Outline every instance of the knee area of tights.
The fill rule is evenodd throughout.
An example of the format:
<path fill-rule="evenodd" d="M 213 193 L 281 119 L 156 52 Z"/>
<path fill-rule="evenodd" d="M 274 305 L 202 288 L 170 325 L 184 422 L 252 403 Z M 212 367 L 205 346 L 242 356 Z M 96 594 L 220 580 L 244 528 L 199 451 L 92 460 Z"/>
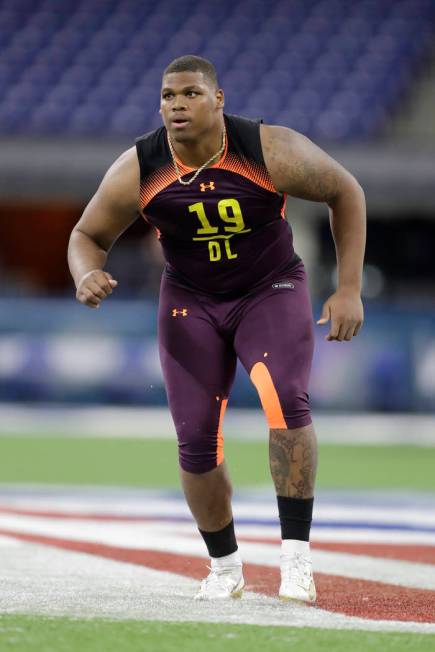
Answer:
<path fill-rule="evenodd" d="M 213 458 L 203 457 L 199 458 L 188 454 L 186 455 L 180 453 L 179 458 L 179 464 L 181 469 L 186 472 L 199 475 L 206 473 L 215 469 L 218 465 L 215 454 Z"/>
<path fill-rule="evenodd" d="M 269 427 L 275 429 L 290 429 L 303 426 L 311 422 L 311 415 L 309 402 L 306 394 L 292 395 L 290 394 L 280 399 L 278 406 L 272 409 L 268 406 L 263 406 L 265 414 Z"/>
<path fill-rule="evenodd" d="M 269 420 L 268 424 L 270 429 L 277 429 L 292 430 L 301 428 L 310 425 L 312 422 L 311 414 L 309 410 L 299 410 L 291 413 L 287 413 L 283 415 L 283 419 L 281 423 L 279 423 L 273 420 Z"/>

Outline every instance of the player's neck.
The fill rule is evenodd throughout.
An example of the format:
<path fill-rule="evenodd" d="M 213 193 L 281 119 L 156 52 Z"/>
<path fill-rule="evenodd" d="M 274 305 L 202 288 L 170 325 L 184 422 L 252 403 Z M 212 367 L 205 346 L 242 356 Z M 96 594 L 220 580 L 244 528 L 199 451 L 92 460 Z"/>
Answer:
<path fill-rule="evenodd" d="M 179 161 L 187 167 L 196 168 L 201 167 L 204 163 L 220 150 L 222 143 L 224 124 L 223 120 L 205 134 L 196 140 L 177 141 L 173 137 L 171 140 L 176 155 Z M 209 163 L 211 165 L 216 164 L 221 155 Z"/>

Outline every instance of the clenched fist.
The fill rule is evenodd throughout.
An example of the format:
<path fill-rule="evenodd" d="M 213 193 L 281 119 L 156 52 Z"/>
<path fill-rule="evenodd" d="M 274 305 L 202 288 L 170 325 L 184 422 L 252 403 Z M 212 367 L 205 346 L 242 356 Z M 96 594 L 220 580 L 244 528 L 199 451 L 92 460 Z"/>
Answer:
<path fill-rule="evenodd" d="M 101 270 L 94 270 L 85 274 L 80 281 L 77 288 L 76 297 L 78 301 L 92 308 L 99 308 L 101 301 L 107 297 L 118 284 L 109 273 Z"/>

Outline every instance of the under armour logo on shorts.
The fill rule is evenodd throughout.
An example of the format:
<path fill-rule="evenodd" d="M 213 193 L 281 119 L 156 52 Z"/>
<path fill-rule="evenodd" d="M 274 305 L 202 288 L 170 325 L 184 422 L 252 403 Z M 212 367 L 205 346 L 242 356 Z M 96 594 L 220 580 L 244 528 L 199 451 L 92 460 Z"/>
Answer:
<path fill-rule="evenodd" d="M 174 308 L 172 311 L 172 316 L 175 317 L 179 316 L 180 314 L 182 317 L 186 317 L 188 313 L 187 308 L 183 308 L 180 310 L 178 310 Z"/>

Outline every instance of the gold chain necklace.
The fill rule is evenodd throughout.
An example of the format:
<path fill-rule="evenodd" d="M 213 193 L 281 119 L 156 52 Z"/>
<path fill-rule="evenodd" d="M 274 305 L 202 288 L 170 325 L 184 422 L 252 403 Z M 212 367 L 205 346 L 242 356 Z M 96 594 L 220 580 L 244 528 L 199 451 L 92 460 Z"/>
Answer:
<path fill-rule="evenodd" d="M 226 129 L 224 124 L 222 139 L 222 144 L 219 150 L 208 160 L 199 168 L 198 168 L 193 176 L 187 181 L 182 180 L 180 170 L 177 163 L 175 154 L 169 133 L 167 131 L 168 141 L 169 147 L 174 165 L 177 177 L 180 184 L 185 185 L 190 185 L 198 176 L 210 163 L 224 152 L 226 143 Z"/>

